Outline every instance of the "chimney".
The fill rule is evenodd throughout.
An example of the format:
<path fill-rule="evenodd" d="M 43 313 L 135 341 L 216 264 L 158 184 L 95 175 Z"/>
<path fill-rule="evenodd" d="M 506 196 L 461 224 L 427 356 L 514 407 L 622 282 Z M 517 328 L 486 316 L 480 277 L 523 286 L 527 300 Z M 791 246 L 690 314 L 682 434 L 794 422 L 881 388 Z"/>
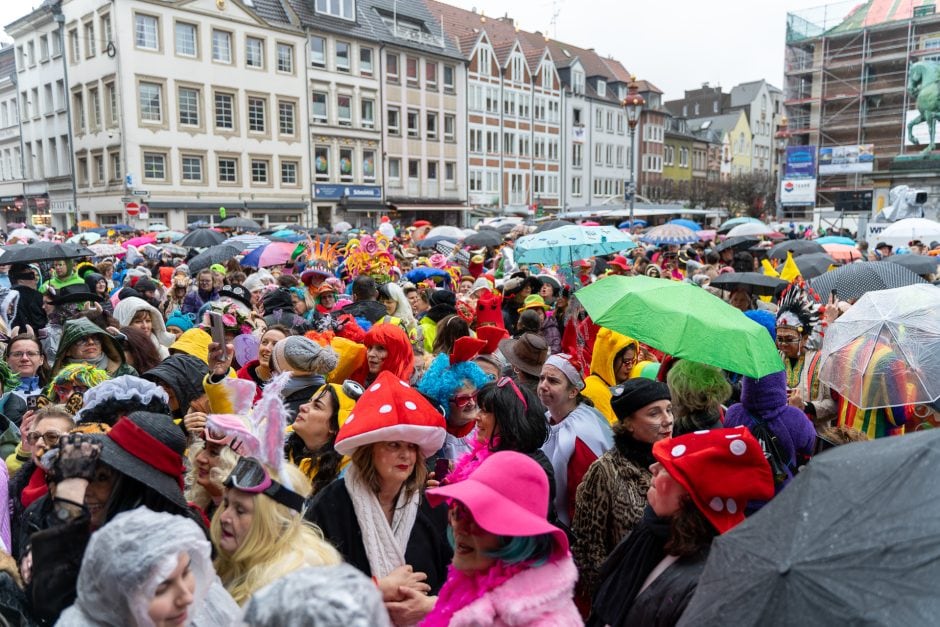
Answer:
<path fill-rule="evenodd" d="M 499 18 L 499 20 L 510 25 L 514 25 L 514 21 L 513 18 L 509 17 L 507 12 L 502 18 Z"/>

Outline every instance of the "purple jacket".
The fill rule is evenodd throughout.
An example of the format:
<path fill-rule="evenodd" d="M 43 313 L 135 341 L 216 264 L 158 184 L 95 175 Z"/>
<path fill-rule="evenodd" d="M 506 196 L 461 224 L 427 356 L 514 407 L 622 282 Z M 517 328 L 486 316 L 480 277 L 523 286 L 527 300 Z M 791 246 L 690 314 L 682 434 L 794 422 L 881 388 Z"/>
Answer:
<path fill-rule="evenodd" d="M 807 416 L 800 410 L 787 404 L 786 374 L 782 371 L 765 376 L 761 379 L 743 378 L 741 397 L 741 402 L 729 407 L 724 418 L 724 427 L 746 426 L 750 430 L 754 424 L 753 414 L 758 414 L 777 437 L 782 453 L 786 458 L 784 462 L 795 466 L 797 453 L 808 456 L 812 454 L 815 445 L 816 433 L 814 426 Z M 785 486 L 792 477 L 792 473 L 784 483 Z"/>

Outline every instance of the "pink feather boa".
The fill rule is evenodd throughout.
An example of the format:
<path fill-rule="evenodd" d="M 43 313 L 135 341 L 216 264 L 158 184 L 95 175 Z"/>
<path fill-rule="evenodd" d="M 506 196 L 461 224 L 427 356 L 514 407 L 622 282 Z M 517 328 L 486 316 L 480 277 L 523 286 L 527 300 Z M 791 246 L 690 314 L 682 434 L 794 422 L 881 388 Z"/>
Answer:
<path fill-rule="evenodd" d="M 472 442 L 472 446 L 470 451 L 456 461 L 454 468 L 447 477 L 444 483 L 451 484 L 466 480 L 478 466 L 488 457 L 494 453 L 490 449 L 490 440 L 482 440 L 474 438 Z"/>
<path fill-rule="evenodd" d="M 448 567 L 448 577 L 439 594 L 438 599 L 431 613 L 420 623 L 421 627 L 447 627 L 454 613 L 498 587 L 529 566 L 524 563 L 511 565 L 507 565 L 500 561 L 496 561 L 491 568 L 482 573 L 472 572 L 465 572 L 455 569 L 452 565 Z"/>

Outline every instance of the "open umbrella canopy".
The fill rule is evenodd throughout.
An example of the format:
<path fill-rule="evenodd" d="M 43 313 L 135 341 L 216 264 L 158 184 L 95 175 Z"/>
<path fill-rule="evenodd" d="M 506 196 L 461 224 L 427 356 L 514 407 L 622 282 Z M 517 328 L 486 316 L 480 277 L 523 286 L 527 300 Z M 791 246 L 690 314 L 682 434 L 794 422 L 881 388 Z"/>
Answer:
<path fill-rule="evenodd" d="M 853 404 L 863 409 L 932 403 L 940 397 L 940 290 L 928 283 L 865 293 L 851 308 L 828 327 L 820 355 L 820 378 Z"/>
<path fill-rule="evenodd" d="M 918 255 L 908 254 L 906 255 L 892 255 L 884 261 L 898 264 L 906 268 L 919 275 L 936 274 L 938 270 L 938 263 L 940 263 L 940 258 L 926 255 Z"/>
<path fill-rule="evenodd" d="M 94 254 L 97 257 L 118 256 L 123 255 L 127 252 L 122 245 L 110 243 L 100 243 L 98 244 L 93 244 L 88 247 Z"/>
<path fill-rule="evenodd" d="M 596 282 L 576 292 L 576 296 L 596 324 L 632 337 L 670 355 L 685 358 L 756 378 L 782 370 L 783 364 L 773 341 L 765 328 L 749 319 L 740 311 L 707 291 L 688 283 L 645 277 L 612 276 Z"/>
<path fill-rule="evenodd" d="M 187 234 L 177 242 L 180 245 L 189 248 L 207 248 L 221 243 L 226 239 L 224 234 L 209 228 L 197 228 Z"/>
<path fill-rule="evenodd" d="M 297 247 L 297 244 L 290 242 L 271 242 L 271 243 L 257 248 L 252 251 L 242 259 L 241 264 L 245 266 L 258 268 L 282 265 L 288 263 Z"/>
<path fill-rule="evenodd" d="M 155 236 L 151 235 L 142 236 L 131 238 L 121 244 L 126 248 L 129 246 L 134 246 L 138 248 L 147 244 L 152 244 L 157 241 Z"/>
<path fill-rule="evenodd" d="M 351 229 L 352 225 L 348 222 L 342 221 L 334 225 L 333 230 L 336 233 L 343 233 Z"/>
<path fill-rule="evenodd" d="M 183 247 L 173 244 L 167 243 L 163 243 L 159 245 L 161 249 L 169 253 L 174 256 L 185 256 L 188 254 L 189 250 Z"/>
<path fill-rule="evenodd" d="M 164 224 L 160 223 L 155 223 L 148 226 L 149 230 L 155 233 L 165 232 L 170 230 L 169 227 Z"/>
<path fill-rule="evenodd" d="M 724 232 L 725 233 L 729 231 L 736 226 L 748 223 L 756 223 L 763 224 L 759 219 L 751 217 L 735 217 L 737 218 L 732 218 L 722 223 L 717 230 L 720 233 Z"/>
<path fill-rule="evenodd" d="M 746 250 L 759 243 L 760 240 L 756 237 L 752 236 L 736 236 L 734 237 L 730 237 L 718 244 L 715 248 L 716 252 L 721 252 L 729 248 L 734 249 Z"/>
<path fill-rule="evenodd" d="M 76 244 L 90 245 L 99 241 L 102 237 L 100 234 L 92 232 L 82 232 L 67 239 L 66 242 Z"/>
<path fill-rule="evenodd" d="M 840 446 L 814 457 L 802 472 L 766 506 L 733 529 L 715 538 L 696 590 L 678 625 L 734 625 L 738 627 L 796 625 L 810 627 L 838 625 L 933 625 L 940 610 L 940 599 L 933 584 L 940 579 L 940 536 L 937 521 L 940 517 L 940 482 L 935 480 L 940 461 L 940 429 Z"/>
<path fill-rule="evenodd" d="M 78 228 L 83 229 L 97 228 L 99 225 L 95 222 L 91 220 L 82 220 L 77 223 Z"/>
<path fill-rule="evenodd" d="M 453 241 L 458 241 L 464 237 L 464 233 L 459 227 L 445 225 L 435 227 L 429 230 L 425 237 L 442 236 L 455 239 Z"/>
<path fill-rule="evenodd" d="M 87 247 L 75 244 L 46 241 L 41 241 L 26 245 L 14 245 L 2 247 L 3 252 L 0 256 L 0 263 L 4 264 L 21 263 L 85 257 L 91 257 L 96 254 Z"/>
<path fill-rule="evenodd" d="M 715 239 L 717 235 L 717 231 L 713 229 L 703 229 L 696 232 L 696 234 L 700 241 L 706 241 Z"/>
<path fill-rule="evenodd" d="M 155 237 L 159 241 L 166 241 L 175 242 L 183 238 L 186 234 L 173 230 L 166 230 L 161 232 L 156 233 Z"/>
<path fill-rule="evenodd" d="M 838 266 L 837 260 L 825 253 L 812 253 L 808 254 L 804 254 L 794 258 L 796 264 L 801 276 L 808 281 L 829 271 L 832 266 Z"/>
<path fill-rule="evenodd" d="M 575 226 L 572 222 L 564 220 L 558 220 L 556 219 L 539 224 L 533 233 L 540 233 L 566 226 Z M 512 227 L 510 226 L 510 231 Z"/>
<path fill-rule="evenodd" d="M 238 245 L 233 245 L 229 241 L 210 247 L 190 259 L 187 264 L 191 274 L 197 273 L 201 270 L 209 267 L 214 264 L 223 264 L 243 251 Z"/>
<path fill-rule="evenodd" d="M 114 225 L 108 225 L 107 228 L 114 231 L 119 232 L 127 232 L 136 231 L 135 227 L 125 224 L 116 224 Z"/>
<path fill-rule="evenodd" d="M 223 243 L 230 244 L 240 248 L 243 251 L 250 251 L 270 243 L 270 240 L 259 235 L 251 234 L 244 234 L 230 238 Z"/>
<path fill-rule="evenodd" d="M 240 217 L 234 217 L 228 218 L 219 223 L 220 227 L 225 228 L 258 232 L 262 230 L 262 226 L 255 221 L 248 218 Z"/>
<path fill-rule="evenodd" d="M 857 262 L 843 266 L 814 278 L 810 282 L 812 288 L 823 297 L 835 289 L 839 299 L 854 302 L 867 292 L 927 283 L 926 281 L 906 268 L 899 265 L 882 262 Z"/>
<path fill-rule="evenodd" d="M 6 238 L 9 240 L 15 238 L 27 241 L 34 241 L 39 239 L 37 233 L 27 228 L 19 228 L 11 231 Z"/>
<path fill-rule="evenodd" d="M 498 246 L 504 242 L 503 236 L 494 230 L 483 230 L 467 236 L 463 241 L 464 245 L 475 247 L 494 247 Z"/>
<path fill-rule="evenodd" d="M 669 221 L 670 224 L 675 224 L 686 227 L 693 231 L 698 231 L 703 228 L 696 222 L 688 219 L 677 218 Z"/>
<path fill-rule="evenodd" d="M 639 239 L 643 242 L 658 245 L 680 245 L 699 241 L 696 233 L 692 229 L 676 224 L 670 223 L 657 226 L 650 229 L 641 235 Z"/>
<path fill-rule="evenodd" d="M 932 240 L 940 240 L 940 223 L 924 218 L 906 218 L 891 224 L 879 233 L 876 237 L 876 242 L 885 242 L 895 246 L 906 246 L 909 241 L 918 239 L 928 243 Z"/>
<path fill-rule="evenodd" d="M 550 265 L 568 265 L 575 261 L 600 255 L 604 255 L 636 247 L 630 235 L 612 227 L 587 227 L 572 225 L 520 237 L 515 243 L 515 259 L 517 263 L 540 263 Z"/>
<path fill-rule="evenodd" d="M 815 240 L 819 245 L 832 244 L 839 244 L 851 246 L 855 246 L 856 242 L 852 238 L 841 236 L 824 236 Z"/>
<path fill-rule="evenodd" d="M 775 245 L 768 251 L 768 257 L 772 259 L 785 260 L 789 251 L 795 257 L 806 254 L 817 253 L 825 253 L 825 250 L 821 244 L 816 241 L 800 239 L 795 240 L 788 240 Z"/>
<path fill-rule="evenodd" d="M 294 243 L 305 240 L 307 236 L 304 234 L 291 229 L 282 229 L 270 234 L 269 238 L 273 241 L 279 241 L 283 242 Z"/>
<path fill-rule="evenodd" d="M 635 219 L 632 224 L 629 219 L 618 224 L 618 229 L 629 229 L 635 227 L 639 227 L 644 228 L 648 226 L 648 221 L 641 219 Z"/>
<path fill-rule="evenodd" d="M 420 249 L 432 249 L 436 247 L 438 243 L 443 242 L 454 243 L 458 240 L 450 237 L 438 236 L 425 238 L 416 242 L 415 246 Z"/>
<path fill-rule="evenodd" d="M 848 262 L 859 260 L 862 258 L 860 251 L 854 245 L 836 244 L 824 244 L 823 247 L 826 253 L 839 261 Z"/>
<path fill-rule="evenodd" d="M 709 285 L 728 291 L 732 291 L 741 288 L 748 289 L 752 294 L 760 296 L 773 296 L 788 285 L 787 281 L 757 272 L 729 272 L 719 275 L 710 281 Z"/>
<path fill-rule="evenodd" d="M 727 233 L 729 237 L 748 236 L 764 236 L 774 233 L 774 229 L 760 221 L 739 224 L 730 229 Z"/>

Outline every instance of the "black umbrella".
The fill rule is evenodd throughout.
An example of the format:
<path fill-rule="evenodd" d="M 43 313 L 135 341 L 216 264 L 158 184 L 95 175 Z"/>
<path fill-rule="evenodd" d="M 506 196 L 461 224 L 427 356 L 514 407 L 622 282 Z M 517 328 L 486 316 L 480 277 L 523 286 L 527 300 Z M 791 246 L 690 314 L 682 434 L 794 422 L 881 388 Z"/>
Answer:
<path fill-rule="evenodd" d="M 243 248 L 236 244 L 228 243 L 223 243 L 211 247 L 191 258 L 187 264 L 191 274 L 196 273 L 203 269 L 207 268 L 214 264 L 221 264 L 231 259 L 242 252 Z"/>
<path fill-rule="evenodd" d="M 813 626 L 844 625 L 932 625 L 940 612 L 940 598 L 935 591 L 940 576 L 940 482 L 935 480 L 940 461 L 940 430 L 933 430 L 841 446 L 816 456 L 791 484 L 757 513 L 715 540 L 695 593 L 678 625 L 790 625 Z"/>
<path fill-rule="evenodd" d="M 190 248 L 207 248 L 221 243 L 226 239 L 225 235 L 220 232 L 206 228 L 199 228 L 192 231 L 187 234 L 177 242 L 178 245 Z"/>
<path fill-rule="evenodd" d="M 475 247 L 494 247 L 498 246 L 504 242 L 503 236 L 494 230 L 483 230 L 466 237 L 463 241 L 464 245 Z"/>
<path fill-rule="evenodd" d="M 568 221 L 562 220 L 552 220 L 541 224 L 535 229 L 534 233 L 539 233 L 561 227 L 566 226 L 573 225 L 573 223 Z"/>
<path fill-rule="evenodd" d="M 937 273 L 938 265 L 938 257 L 934 257 L 926 255 L 921 255 L 908 254 L 904 255 L 893 255 L 887 258 L 886 261 L 892 262 L 906 268 L 919 275 L 932 274 Z"/>
<path fill-rule="evenodd" d="M 715 247 L 715 251 L 719 253 L 727 249 L 746 249 L 757 244 L 760 240 L 759 238 L 751 236 L 737 236 L 726 239 Z"/>
<path fill-rule="evenodd" d="M 416 248 L 435 248 L 439 242 L 447 242 L 451 244 L 456 243 L 456 238 L 448 236 L 434 236 L 419 240 L 416 244 Z"/>
<path fill-rule="evenodd" d="M 506 235 L 513 231 L 518 225 L 513 223 L 503 223 L 495 229 L 502 235 Z"/>
<path fill-rule="evenodd" d="M 262 231 L 262 226 L 255 221 L 244 217 L 232 217 L 224 220 L 218 225 L 221 227 L 248 231 Z"/>
<path fill-rule="evenodd" d="M 820 253 L 826 254 L 825 249 L 821 245 L 816 242 L 811 240 L 798 239 L 796 240 L 788 240 L 773 246 L 769 251 L 768 256 L 773 259 L 785 260 L 787 256 L 787 252 L 791 252 L 794 257 L 805 254 Z"/>
<path fill-rule="evenodd" d="M 773 296 L 788 285 L 787 281 L 760 273 L 754 272 L 730 272 L 719 275 L 710 281 L 709 285 L 725 290 L 732 291 L 739 288 L 749 289 L 752 294 L 760 296 Z"/>
<path fill-rule="evenodd" d="M 827 254 L 813 253 L 796 257 L 794 260 L 799 270 L 802 277 L 808 281 L 823 274 L 828 271 L 829 267 L 834 265 L 838 266 L 839 264 L 836 260 Z"/>
<path fill-rule="evenodd" d="M 24 263 L 95 256 L 94 252 L 86 247 L 76 244 L 45 241 L 39 241 L 28 245 L 11 245 L 2 247 L 3 253 L 0 257 L 0 264 Z"/>
<path fill-rule="evenodd" d="M 901 287 L 927 282 L 916 274 L 898 264 L 879 262 L 855 262 L 818 276 L 810 281 L 811 287 L 823 298 L 827 298 L 832 290 L 836 291 L 839 299 L 853 302 L 867 292 Z"/>

